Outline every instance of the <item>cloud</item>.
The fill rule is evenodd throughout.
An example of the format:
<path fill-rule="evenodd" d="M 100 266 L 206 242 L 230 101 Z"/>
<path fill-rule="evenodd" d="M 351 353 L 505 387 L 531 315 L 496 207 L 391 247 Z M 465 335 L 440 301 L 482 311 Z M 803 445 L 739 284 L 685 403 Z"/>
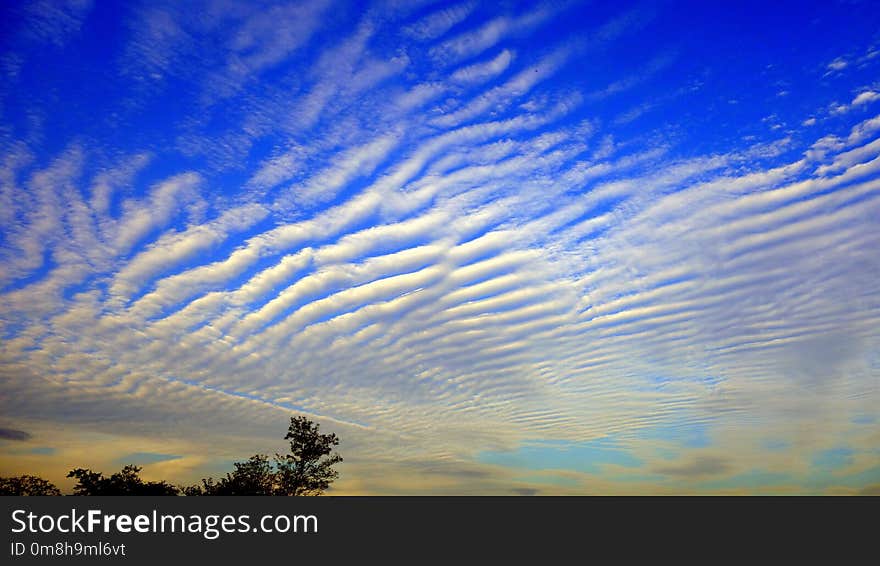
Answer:
<path fill-rule="evenodd" d="M 181 456 L 168 454 L 145 452 L 137 452 L 124 455 L 118 458 L 117 462 L 124 465 L 132 464 L 137 465 L 141 465 L 152 464 L 180 459 Z"/>
<path fill-rule="evenodd" d="M 827 66 L 827 71 L 832 72 L 840 71 L 846 68 L 849 64 L 846 59 L 842 58 L 843 57 L 839 57 L 830 62 Z"/>
<path fill-rule="evenodd" d="M 201 177 L 196 173 L 190 172 L 177 175 L 166 181 L 155 185 L 152 189 L 148 198 L 141 202 L 130 200 L 123 203 L 123 215 L 117 225 L 114 245 L 120 250 L 127 251 L 133 246 L 141 241 L 152 229 L 165 226 L 178 211 L 188 202 L 192 202 L 198 198 L 196 191 L 201 182 Z"/>
<path fill-rule="evenodd" d="M 851 103 L 851 106 L 856 106 L 865 105 L 876 100 L 880 99 L 880 93 L 872 91 L 864 91 L 856 96 Z"/>
<path fill-rule="evenodd" d="M 30 434 L 24 431 L 15 429 L 5 428 L 0 428 L 0 439 L 16 441 L 26 441 L 32 438 Z"/>
<path fill-rule="evenodd" d="M 84 20 L 93 7 L 93 2 L 89 0 L 65 0 L 58 2 L 39 0 L 28 4 L 25 9 L 24 26 L 24 32 L 28 37 L 36 40 L 53 44 L 58 47 L 62 46 L 80 31 Z"/>
<path fill-rule="evenodd" d="M 476 28 L 464 32 L 431 48 L 430 53 L 434 60 L 443 65 L 471 58 L 481 53 L 497 44 L 509 35 L 523 33 L 547 22 L 559 12 L 559 7 L 551 8 L 548 4 L 520 14 L 516 17 L 506 16 L 497 17 Z"/>
<path fill-rule="evenodd" d="M 465 2 L 456 5 L 441 9 L 403 28 L 402 33 L 417 40 L 422 41 L 433 40 L 445 34 L 452 28 L 467 18 L 476 8 L 476 4 L 472 2 Z"/>
<path fill-rule="evenodd" d="M 731 470 L 732 466 L 728 459 L 711 456 L 700 456 L 694 458 L 692 461 L 679 465 L 657 466 L 653 468 L 653 472 L 665 475 L 687 479 L 721 475 Z"/>
<path fill-rule="evenodd" d="M 880 93 L 879 93 L 870 90 L 859 93 L 849 104 L 833 104 L 830 110 L 832 114 L 843 114 L 880 99 Z"/>
<path fill-rule="evenodd" d="M 614 82 L 603 89 L 587 96 L 587 100 L 598 100 L 627 91 L 640 84 L 646 81 L 666 68 L 676 59 L 672 53 L 666 53 L 655 57 L 645 65 L 637 72 L 629 76 Z"/>
<path fill-rule="evenodd" d="M 339 10 L 329 3 L 270 3 L 258 11 L 246 3 L 206 2 L 198 17 L 167 4 L 126 12 L 124 48 L 109 47 L 108 99 L 77 97 L 81 89 L 61 79 L 71 100 L 46 111 L 53 138 L 28 138 L 15 128 L 0 131 L 0 261 L 0 407 L 12 431 L 66 431 L 54 454 L 15 454 L 15 467 L 90 459 L 103 466 L 138 457 L 151 472 L 197 476 L 254 450 L 277 450 L 278 426 L 292 413 L 309 414 L 340 434 L 348 467 L 340 490 L 379 493 L 635 493 L 745 489 L 754 481 L 790 491 L 846 487 L 829 467 L 812 471 L 813 456 L 846 444 L 854 473 L 869 468 L 877 428 L 852 420 L 876 409 L 878 263 L 880 196 L 880 118 L 859 115 L 877 98 L 855 62 L 838 84 L 815 89 L 806 77 L 791 76 L 786 100 L 770 95 L 760 116 L 784 117 L 791 126 L 779 135 L 724 100 L 748 98 L 724 81 L 664 90 L 667 82 L 686 81 L 695 47 L 688 42 L 629 61 L 625 53 L 641 53 L 637 28 L 655 37 L 651 13 L 637 10 L 608 16 L 582 10 L 567 23 L 574 35 L 562 37 L 547 25 L 569 5 L 533 3 L 514 13 L 470 3 L 416 10 L 386 1 L 363 11 Z M 511 462 L 480 462 L 480 454 L 511 454 L 535 439 L 566 449 L 557 474 L 520 477 Z M 813 97 L 804 108 L 826 108 L 834 100 L 851 100 L 835 119 L 791 115 L 795 94 Z M 527 469 L 549 462 L 525 450 Z M 766 451 L 768 437 L 785 444 L 786 450 Z M 77 66 L 68 53 L 51 64 Z M 614 449 L 594 444 L 614 437 Z"/>
<path fill-rule="evenodd" d="M 277 156 L 267 160 L 248 181 L 248 185 L 264 189 L 274 187 L 281 183 L 290 179 L 302 170 L 302 157 L 303 149 L 298 147 Z"/>
<path fill-rule="evenodd" d="M 259 10 L 249 14 L 230 39 L 231 55 L 227 65 L 230 72 L 240 75 L 258 73 L 277 64 L 308 42 L 319 26 L 320 19 L 331 4 L 323 0 L 312 0 L 293 4 L 280 4 L 272 6 L 265 10 Z"/>
<path fill-rule="evenodd" d="M 506 49 L 490 60 L 458 69 L 452 74 L 451 79 L 455 82 L 464 84 L 479 83 L 484 82 L 500 74 L 509 67 L 514 55 L 511 51 Z"/>
<path fill-rule="evenodd" d="M 564 47 L 538 61 L 528 68 L 518 73 L 503 84 L 483 93 L 456 111 L 437 118 L 432 122 L 438 126 L 449 127 L 470 121 L 479 116 L 491 108 L 499 108 L 528 93 L 539 83 L 551 76 L 563 66 L 570 54 L 570 49 Z"/>

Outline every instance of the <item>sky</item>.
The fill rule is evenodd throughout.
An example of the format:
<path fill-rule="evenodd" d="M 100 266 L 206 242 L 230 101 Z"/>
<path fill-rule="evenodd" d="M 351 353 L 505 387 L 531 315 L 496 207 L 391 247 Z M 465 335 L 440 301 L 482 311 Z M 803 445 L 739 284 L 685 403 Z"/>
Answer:
<path fill-rule="evenodd" d="M 187 483 L 222 474 L 252 454 L 282 452 L 289 416 L 304 414 L 340 437 L 337 494 L 559 494 L 880 493 L 880 9 L 875 2 L 500 2 L 407 0 L 267 2 L 106 2 L 4 2 L 0 10 L 0 475 L 37 474 L 69 490 L 68 469 L 84 466 L 110 474 L 129 462 L 143 467 L 143 477 Z"/>

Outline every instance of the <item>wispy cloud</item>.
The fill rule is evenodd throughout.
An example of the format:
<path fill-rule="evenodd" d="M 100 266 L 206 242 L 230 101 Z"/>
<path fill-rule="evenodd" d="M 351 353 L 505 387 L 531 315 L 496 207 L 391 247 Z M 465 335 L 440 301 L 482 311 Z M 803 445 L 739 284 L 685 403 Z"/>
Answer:
<path fill-rule="evenodd" d="M 403 33 L 408 36 L 420 41 L 434 40 L 448 32 L 452 28 L 466 19 L 476 8 L 476 4 L 472 2 L 464 2 L 453 6 L 441 9 L 403 28 Z"/>
<path fill-rule="evenodd" d="M 484 82 L 500 74 L 506 70 L 510 64 L 514 56 L 511 51 L 505 49 L 492 59 L 482 62 L 458 69 L 452 74 L 451 79 L 455 82 L 465 84 Z"/>
<path fill-rule="evenodd" d="M 838 104 L 836 103 L 831 106 L 831 114 L 842 114 L 867 105 L 880 99 L 880 93 L 870 90 L 866 90 L 855 96 L 849 104 Z"/>
<path fill-rule="evenodd" d="M 846 68 L 849 64 L 847 60 L 842 57 L 838 57 L 832 61 L 827 65 L 827 70 L 830 72 L 841 71 Z"/>

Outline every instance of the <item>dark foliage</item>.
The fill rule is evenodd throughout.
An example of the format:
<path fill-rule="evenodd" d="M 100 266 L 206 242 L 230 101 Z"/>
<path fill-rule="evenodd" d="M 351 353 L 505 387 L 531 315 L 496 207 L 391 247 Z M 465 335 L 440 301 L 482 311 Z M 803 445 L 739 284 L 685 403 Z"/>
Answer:
<path fill-rule="evenodd" d="M 235 470 L 219 480 L 211 478 L 203 479 L 200 485 L 183 488 L 183 493 L 190 496 L 207 495 L 319 495 L 329 488 L 330 484 L 339 476 L 332 466 L 343 461 L 342 457 L 332 451 L 340 443 L 336 434 L 320 434 L 318 425 L 304 416 L 292 417 L 285 439 L 290 442 L 290 454 L 276 454 L 273 463 L 264 454 L 253 455 L 248 461 L 234 463 Z"/>
<path fill-rule="evenodd" d="M 7 496 L 60 496 L 61 492 L 55 485 L 44 479 L 34 476 L 26 475 L 15 477 L 0 477 L 0 495 Z"/>
<path fill-rule="evenodd" d="M 333 447 L 339 445 L 339 438 L 334 434 L 320 434 L 319 429 L 320 425 L 311 421 L 304 416 L 292 417 L 285 440 L 289 440 L 291 453 L 283 455 L 276 454 L 277 480 L 276 495 L 321 495 L 338 476 L 338 471 L 332 469 L 334 465 L 343 461 L 341 456 L 333 452 Z"/>
<path fill-rule="evenodd" d="M 154 482 L 145 482 L 139 475 L 142 468 L 132 465 L 126 465 L 118 472 L 106 477 L 101 473 L 86 469 L 78 468 L 69 472 L 67 477 L 77 478 L 77 483 L 74 487 L 74 495 L 83 496 L 128 495 L 141 496 L 156 496 L 179 495 L 180 489 L 164 481 Z"/>
<path fill-rule="evenodd" d="M 248 461 L 234 463 L 235 470 L 231 473 L 227 473 L 226 477 L 216 481 L 212 478 L 203 479 L 201 485 L 184 488 L 183 493 L 190 496 L 197 495 L 205 496 L 212 495 L 230 496 L 235 495 L 273 495 L 275 490 L 275 473 L 266 455 L 253 455 Z"/>
<path fill-rule="evenodd" d="M 140 477 L 141 467 L 130 464 L 108 477 L 91 469 L 77 468 L 70 471 L 66 477 L 76 479 L 73 496 L 109 496 L 124 495 L 147 496 L 172 496 L 176 495 L 197 496 L 275 495 L 292 496 L 322 494 L 339 475 L 333 466 L 344 460 L 333 450 L 340 442 L 336 434 L 321 434 L 318 424 L 303 416 L 291 417 L 285 440 L 289 441 L 290 453 L 276 454 L 271 462 L 268 455 L 257 454 L 245 461 L 234 463 L 234 470 L 221 479 L 205 478 L 198 485 L 177 487 L 164 481 L 145 481 Z M 24 475 L 19 477 L 0 478 L 0 495 L 61 495 L 60 490 L 49 482 L 37 477 Z"/>

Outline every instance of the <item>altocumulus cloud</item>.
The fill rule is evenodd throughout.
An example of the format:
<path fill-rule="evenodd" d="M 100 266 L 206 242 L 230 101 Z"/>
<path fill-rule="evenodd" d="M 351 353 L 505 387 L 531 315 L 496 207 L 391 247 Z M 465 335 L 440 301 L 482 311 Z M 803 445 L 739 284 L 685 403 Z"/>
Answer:
<path fill-rule="evenodd" d="M 287 415 L 305 413 L 340 435 L 346 459 L 338 491 L 365 493 L 635 493 L 712 490 L 872 492 L 880 480 L 877 409 L 880 405 L 880 120 L 872 33 L 880 23 L 871 6 L 818 6 L 734 26 L 716 8 L 695 4 L 686 23 L 678 11 L 645 4 L 418 2 L 205 2 L 187 3 L 28 3 L 3 9 L 0 151 L 0 411 L 0 472 L 58 474 L 67 461 L 107 469 L 131 458 L 180 482 L 214 472 L 253 452 L 277 450 Z M 56 450 L 25 457 L 21 447 L 51 437 Z M 849 452 L 833 470 L 816 463 L 841 445 Z M 792 51 L 783 39 L 807 27 L 813 40 Z"/>

